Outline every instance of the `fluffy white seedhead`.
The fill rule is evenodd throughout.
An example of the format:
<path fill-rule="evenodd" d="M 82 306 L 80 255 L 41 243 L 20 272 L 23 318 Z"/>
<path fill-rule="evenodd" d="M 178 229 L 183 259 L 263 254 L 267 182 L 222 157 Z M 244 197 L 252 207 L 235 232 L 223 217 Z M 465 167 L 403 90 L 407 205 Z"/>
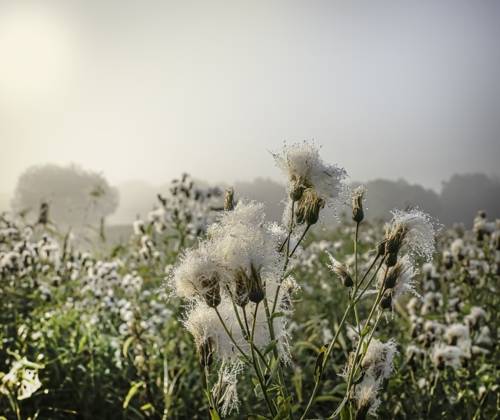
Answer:
<path fill-rule="evenodd" d="M 290 189 L 297 181 L 308 187 L 313 187 L 320 196 L 326 200 L 327 204 L 338 197 L 345 188 L 343 182 L 347 175 L 345 169 L 337 166 L 324 163 L 319 153 L 319 148 L 313 141 L 306 141 L 290 144 L 285 143 L 281 151 L 273 154 L 276 164 L 285 174 L 288 177 Z"/>
<path fill-rule="evenodd" d="M 224 269 L 217 259 L 213 251 L 213 245 L 209 242 L 201 242 L 198 249 L 188 249 L 182 256 L 178 265 L 171 271 L 171 286 L 177 295 L 181 297 L 192 299 L 198 298 L 204 294 L 206 285 L 203 284 L 203 279 L 210 278 L 216 273 L 222 282 L 226 276 Z"/>
<path fill-rule="evenodd" d="M 369 345 L 365 355 L 362 361 L 362 366 L 367 372 L 369 374 L 376 378 L 389 378 L 393 369 L 393 361 L 394 357 L 397 352 L 397 343 L 392 339 L 384 343 L 377 339 L 372 339 Z"/>
<path fill-rule="evenodd" d="M 471 347 L 472 343 L 470 338 L 469 327 L 466 325 L 456 323 L 447 327 L 444 335 L 448 343 L 454 345 L 458 346 L 462 351 L 465 357 L 470 357 Z"/>
<path fill-rule="evenodd" d="M 220 220 L 209 228 L 208 232 L 211 239 L 212 249 L 219 263 L 234 273 L 242 269 L 250 277 L 252 267 L 262 275 L 275 272 L 282 266 L 282 256 L 278 251 L 280 237 L 276 229 L 271 225 L 264 224 L 265 214 L 262 204 L 240 201 L 232 212 L 226 212 Z"/>
<path fill-rule="evenodd" d="M 328 264 L 328 268 L 337 276 L 341 279 L 344 285 L 348 287 L 352 286 L 352 280 L 346 266 L 338 261 L 333 256 L 330 252 L 326 251 L 330 261 L 330 264 Z"/>
<path fill-rule="evenodd" d="M 393 304 L 395 304 L 401 296 L 408 293 L 412 294 L 421 299 L 421 297 L 415 288 L 416 284 L 416 280 L 415 279 L 418 272 L 414 267 L 412 262 L 408 256 L 409 255 L 405 255 L 398 262 L 401 266 L 401 273 L 398 279 L 394 288 L 392 298 Z"/>
<path fill-rule="evenodd" d="M 418 209 L 414 209 L 407 211 L 396 209 L 391 212 L 393 216 L 389 228 L 391 232 L 403 227 L 406 232 L 404 242 L 408 248 L 410 253 L 414 257 L 421 257 L 428 261 L 432 260 L 435 249 L 435 237 L 437 230 L 437 224 L 430 215 Z"/>
<path fill-rule="evenodd" d="M 459 255 L 463 254 L 464 248 L 464 243 L 463 239 L 459 238 L 458 238 L 454 240 L 450 246 L 450 250 L 453 256 L 457 259 Z"/>
<path fill-rule="evenodd" d="M 378 408 L 380 404 L 380 400 L 377 396 L 381 386 L 381 381 L 376 379 L 372 375 L 368 374 L 364 376 L 364 377 L 361 383 L 356 386 L 354 396 L 357 404 L 357 408 L 361 409 L 369 407 L 368 412 L 370 415 L 375 416 Z"/>
<path fill-rule="evenodd" d="M 461 365 L 461 358 L 464 357 L 463 351 L 457 346 L 452 346 L 439 343 L 434 347 L 432 351 L 431 358 L 433 362 L 436 366 L 440 368 L 444 366 L 449 366 L 457 370 Z"/>
<path fill-rule="evenodd" d="M 225 330 L 214 309 L 210 307 L 203 302 L 199 301 L 194 304 L 187 312 L 183 323 L 185 327 L 193 336 L 195 343 L 198 347 L 210 340 L 212 344 L 215 354 L 220 360 L 228 362 L 235 362 L 239 359 L 239 354 L 237 349 Z M 217 308 L 224 322 L 237 344 L 244 348 L 246 344 L 234 313 L 230 300 L 224 299 Z"/>

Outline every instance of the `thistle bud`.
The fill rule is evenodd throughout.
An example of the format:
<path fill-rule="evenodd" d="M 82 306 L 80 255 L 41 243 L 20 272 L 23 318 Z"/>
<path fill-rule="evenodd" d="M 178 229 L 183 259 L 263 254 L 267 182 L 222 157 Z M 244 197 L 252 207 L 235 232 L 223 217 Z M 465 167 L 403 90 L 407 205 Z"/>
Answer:
<path fill-rule="evenodd" d="M 224 210 L 226 211 L 230 211 L 234 209 L 234 192 L 233 188 L 228 188 L 227 190 L 226 188 L 224 199 Z"/>
<path fill-rule="evenodd" d="M 386 289 L 390 289 L 394 288 L 396 284 L 404 269 L 403 265 L 399 263 L 398 263 L 391 269 L 390 269 L 386 277 L 385 276 L 384 286 Z"/>
<path fill-rule="evenodd" d="M 304 190 L 304 191 L 300 200 L 298 204 L 298 208 L 296 214 L 296 218 L 297 224 L 301 224 L 306 223 L 310 225 L 317 223 L 321 209 L 325 206 L 325 202 L 312 188 L 308 188 Z"/>
<path fill-rule="evenodd" d="M 390 309 L 392 306 L 392 294 L 390 293 L 384 293 L 384 294 L 380 301 L 380 307 L 383 309 Z"/>
<path fill-rule="evenodd" d="M 291 200 L 294 201 L 299 201 L 301 198 L 305 189 L 304 185 L 301 182 L 297 181 L 292 181 L 290 190 L 289 195 Z"/>
<path fill-rule="evenodd" d="M 344 287 L 352 287 L 354 283 L 347 269 L 343 264 L 338 261 L 329 253 L 328 254 L 331 262 L 328 266 L 340 279 Z"/>
<path fill-rule="evenodd" d="M 243 270 L 239 270 L 236 275 L 235 282 L 235 301 L 238 306 L 243 307 L 248 304 L 249 300 L 249 292 L 248 288 L 249 284 L 249 281 L 247 276 Z"/>
<path fill-rule="evenodd" d="M 444 267 L 448 270 L 450 270 L 453 266 L 453 258 L 451 254 L 447 253 L 446 252 L 443 256 Z"/>
<path fill-rule="evenodd" d="M 364 218 L 363 201 L 363 196 L 365 192 L 365 188 L 362 186 L 358 186 L 354 191 L 352 197 L 352 216 L 353 220 L 357 223 L 361 223 Z"/>
<path fill-rule="evenodd" d="M 386 254 L 392 254 L 390 253 L 396 254 L 398 253 L 408 232 L 408 228 L 402 224 L 397 224 L 391 228 L 386 234 Z"/>
<path fill-rule="evenodd" d="M 389 253 L 387 256 L 385 263 L 387 267 L 392 267 L 396 265 L 398 257 L 397 253 Z"/>
<path fill-rule="evenodd" d="M 218 274 L 214 273 L 209 277 L 203 276 L 200 280 L 200 284 L 202 288 L 201 293 L 206 302 L 208 306 L 214 308 L 218 306 L 221 302 L 221 298 L 219 280 Z"/>
<path fill-rule="evenodd" d="M 251 266 L 251 271 L 252 273 L 250 281 L 250 287 L 248 295 L 249 300 L 253 302 L 253 303 L 257 303 L 261 302 L 264 298 L 265 294 L 262 285 L 260 274 L 252 264 Z"/>

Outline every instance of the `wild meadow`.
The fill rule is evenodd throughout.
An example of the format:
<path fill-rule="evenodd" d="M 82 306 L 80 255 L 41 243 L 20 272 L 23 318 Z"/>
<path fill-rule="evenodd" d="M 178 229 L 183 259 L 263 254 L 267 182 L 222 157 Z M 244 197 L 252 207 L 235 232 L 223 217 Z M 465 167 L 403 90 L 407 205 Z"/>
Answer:
<path fill-rule="evenodd" d="M 367 220 L 370 211 L 363 200 L 371 193 L 362 186 L 350 187 L 345 169 L 323 161 L 320 148 L 310 142 L 288 144 L 270 156 L 282 170 L 287 189 L 285 210 L 280 224 L 267 221 L 263 204 L 241 198 L 236 190 L 198 187 L 186 174 L 172 182 L 169 193 L 150 198 L 155 207 L 146 218 L 133 221 L 133 232 L 128 240 L 105 247 L 103 234 L 91 243 L 79 241 L 78 234 L 58 227 L 48 205 L 42 206 L 35 221 L 18 214 L 3 214 L 0 219 L 0 419 L 305 419 L 328 418 L 351 419 L 495 419 L 500 411 L 499 328 L 500 223 L 479 210 L 470 230 L 462 226 L 443 226 L 419 207 L 394 209 L 385 221 Z"/>

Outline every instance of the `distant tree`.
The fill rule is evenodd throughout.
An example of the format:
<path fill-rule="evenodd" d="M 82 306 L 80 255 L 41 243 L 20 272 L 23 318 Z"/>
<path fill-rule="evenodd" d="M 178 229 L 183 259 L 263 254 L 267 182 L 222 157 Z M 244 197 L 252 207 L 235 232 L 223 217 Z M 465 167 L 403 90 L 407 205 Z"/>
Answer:
<path fill-rule="evenodd" d="M 284 208 L 283 200 L 286 196 L 286 190 L 284 185 L 267 178 L 257 178 L 250 182 L 236 182 L 234 185 L 234 191 L 237 199 L 244 198 L 258 201 L 265 204 L 267 219 L 275 221 L 281 221 Z"/>
<path fill-rule="evenodd" d="M 442 208 L 442 222 L 449 225 L 459 222 L 463 222 L 470 227 L 472 221 L 478 210 L 484 210 L 489 217 L 493 219 L 500 217 L 500 179 L 477 173 L 478 174 L 464 174 L 452 176 L 449 181 L 444 182 L 441 194 Z"/>
<path fill-rule="evenodd" d="M 406 181 L 401 179 L 397 181 L 378 179 L 365 184 L 367 188 L 366 199 L 366 214 L 368 218 L 376 218 L 387 219 L 390 215 L 390 210 L 397 208 L 402 209 L 414 207 L 418 207 L 436 217 L 440 217 L 441 213 L 441 204 L 439 195 L 432 190 L 424 188 L 417 184 L 410 184 Z"/>
<path fill-rule="evenodd" d="M 118 205 L 118 193 L 116 189 L 110 186 L 106 179 L 101 174 L 84 170 L 75 165 L 63 166 L 48 164 L 46 165 L 29 167 L 19 178 L 12 202 L 12 209 L 19 214 L 30 214 L 34 221 L 44 222 L 48 216 L 48 221 L 59 225 L 78 226 L 91 225 L 96 226 L 102 223 L 104 219 L 115 211 Z"/>

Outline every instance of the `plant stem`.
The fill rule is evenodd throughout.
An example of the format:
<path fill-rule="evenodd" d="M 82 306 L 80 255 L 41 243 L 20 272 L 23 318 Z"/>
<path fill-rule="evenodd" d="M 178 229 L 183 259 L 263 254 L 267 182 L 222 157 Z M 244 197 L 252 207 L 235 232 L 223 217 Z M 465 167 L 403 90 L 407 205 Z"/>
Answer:
<path fill-rule="evenodd" d="M 302 240 L 304 238 L 311 226 L 312 225 L 308 224 L 298 241 L 294 248 L 289 256 L 290 259 L 294 254 Z"/>
<path fill-rule="evenodd" d="M 252 327 L 250 337 L 250 342 L 253 365 L 258 378 L 259 383 L 261 387 L 266 403 L 273 417 L 276 415 L 275 409 L 271 402 L 267 393 L 267 387 L 264 382 L 265 382 L 255 357 L 254 344 L 255 327 L 256 323 L 257 314 L 259 303 L 257 303 L 255 307 L 253 318 Z"/>
<path fill-rule="evenodd" d="M 352 294 L 352 297 L 342 317 L 334 337 L 330 342 L 324 357 L 320 374 L 317 379 L 305 410 L 301 417 L 301 420 L 305 419 L 306 416 L 311 407 L 319 389 L 319 385 L 322 377 L 323 372 L 330 354 L 337 340 L 344 325 L 348 315 L 353 306 L 357 303 L 364 292 L 367 290 L 367 286 L 357 298 L 356 294 L 358 289 L 356 287 Z M 367 276 L 374 266 L 379 257 L 378 253 L 363 276 L 362 281 L 358 284 L 358 288 L 360 287 Z M 383 258 L 382 260 L 369 282 L 368 285 L 370 285 L 380 269 L 384 260 Z"/>

